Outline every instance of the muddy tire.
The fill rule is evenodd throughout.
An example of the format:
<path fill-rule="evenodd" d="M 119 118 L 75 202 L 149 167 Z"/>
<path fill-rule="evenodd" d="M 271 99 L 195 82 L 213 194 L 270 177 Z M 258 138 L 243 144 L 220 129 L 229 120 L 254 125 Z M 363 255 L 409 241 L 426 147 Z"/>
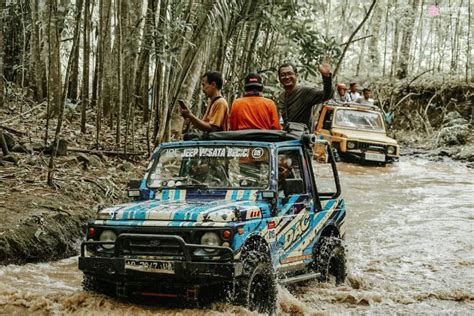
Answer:
<path fill-rule="evenodd" d="M 256 311 L 259 313 L 274 314 L 276 310 L 276 305 L 277 293 L 275 276 L 271 262 L 267 255 L 256 250 L 251 250 L 243 255 L 243 268 L 244 274 L 237 281 L 235 285 L 235 289 L 234 304 L 242 306 L 252 311 Z"/>
<path fill-rule="evenodd" d="M 346 277 L 346 261 L 344 248 L 342 244 L 342 240 L 336 237 L 322 237 L 320 241 L 313 251 L 314 263 L 314 270 L 320 273 L 319 282 L 328 282 L 337 285 L 343 284 Z"/>

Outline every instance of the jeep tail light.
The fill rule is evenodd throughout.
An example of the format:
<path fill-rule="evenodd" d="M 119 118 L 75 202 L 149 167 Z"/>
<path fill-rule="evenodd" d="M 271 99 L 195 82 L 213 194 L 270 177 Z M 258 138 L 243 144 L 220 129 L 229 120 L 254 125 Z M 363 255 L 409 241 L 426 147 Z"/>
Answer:
<path fill-rule="evenodd" d="M 231 231 L 229 230 L 224 230 L 222 234 L 223 238 L 223 239 L 228 240 L 231 236 Z"/>
<path fill-rule="evenodd" d="M 94 236 L 95 231 L 94 227 L 89 227 L 88 230 L 88 236 L 91 238 L 95 237 Z"/>

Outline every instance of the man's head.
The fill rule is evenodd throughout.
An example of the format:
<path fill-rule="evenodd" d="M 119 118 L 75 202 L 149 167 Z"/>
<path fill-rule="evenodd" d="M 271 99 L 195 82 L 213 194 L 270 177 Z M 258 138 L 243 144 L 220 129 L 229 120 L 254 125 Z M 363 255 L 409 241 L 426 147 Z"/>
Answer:
<path fill-rule="evenodd" d="M 279 66 L 278 72 L 279 80 L 285 90 L 292 90 L 297 84 L 298 74 L 296 65 L 291 62 L 286 62 Z"/>
<path fill-rule="evenodd" d="M 343 83 L 338 83 L 336 86 L 336 88 L 340 96 L 344 96 L 346 94 L 347 90 L 347 88 L 345 84 Z"/>
<path fill-rule="evenodd" d="M 258 73 L 251 72 L 246 76 L 245 81 L 245 91 L 248 92 L 256 91 L 257 92 L 262 92 L 263 90 L 263 82 L 261 77 Z"/>
<path fill-rule="evenodd" d="M 211 71 L 204 74 L 201 81 L 202 90 L 207 97 L 212 97 L 218 92 L 221 90 L 223 83 L 222 75 L 219 72 Z"/>
<path fill-rule="evenodd" d="M 358 86 L 356 82 L 351 82 L 350 85 L 350 90 L 352 93 L 356 93 L 358 88 Z"/>
<path fill-rule="evenodd" d="M 281 155 L 279 156 L 278 167 L 278 182 L 279 190 L 283 189 L 284 184 L 286 179 L 291 175 L 292 169 L 292 162 L 291 158 L 290 158 L 285 155 Z"/>
<path fill-rule="evenodd" d="M 371 90 L 368 88 L 364 88 L 363 91 L 363 95 L 365 99 L 369 99 Z"/>

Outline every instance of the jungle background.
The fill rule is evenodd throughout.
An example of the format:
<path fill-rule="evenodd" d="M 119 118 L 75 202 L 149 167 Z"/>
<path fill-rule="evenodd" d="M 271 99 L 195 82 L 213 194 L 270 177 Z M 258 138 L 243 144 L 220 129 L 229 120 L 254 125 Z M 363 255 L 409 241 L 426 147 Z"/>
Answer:
<path fill-rule="evenodd" d="M 243 89 L 243 79 L 249 71 L 259 71 L 264 78 L 266 96 L 273 98 L 281 91 L 277 78 L 277 67 L 287 59 L 298 64 L 301 84 L 322 86 L 316 66 L 324 60 L 331 60 L 334 83 L 355 81 L 362 87 L 371 87 L 373 96 L 384 112 L 394 115 L 390 131 L 405 147 L 416 148 L 404 153 L 419 154 L 424 151 L 474 162 L 472 139 L 473 104 L 472 49 L 472 0 L 406 1 L 373 0 L 355 3 L 347 0 L 129 0 L 0 0 L 0 141 L 2 148 L 0 159 L 0 214 L 5 220 L 0 226 L 0 263 L 23 262 L 53 259 L 75 254 L 87 218 L 93 215 L 98 206 L 123 200 L 127 179 L 141 177 L 151 151 L 160 142 L 179 139 L 185 123 L 178 113 L 177 100 L 184 99 L 198 117 L 203 112 L 205 101 L 200 89 L 200 77 L 208 70 L 221 71 L 225 79 L 223 93 L 230 105 Z"/>

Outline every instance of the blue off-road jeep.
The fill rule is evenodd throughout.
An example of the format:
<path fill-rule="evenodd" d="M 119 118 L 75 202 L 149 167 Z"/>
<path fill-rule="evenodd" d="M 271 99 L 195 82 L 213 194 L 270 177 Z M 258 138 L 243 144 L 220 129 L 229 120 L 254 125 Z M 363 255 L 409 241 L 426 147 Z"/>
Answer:
<path fill-rule="evenodd" d="M 334 190 L 326 193 L 318 191 L 319 172 L 312 167 L 312 138 L 306 133 L 298 132 L 246 130 L 248 131 L 210 133 L 205 139 L 161 144 L 155 151 L 145 175 L 136 190 L 130 190 L 129 195 L 136 197 L 133 202 L 100 210 L 94 220 L 89 225 L 86 240 L 82 243 L 78 266 L 84 273 L 84 289 L 108 293 L 121 297 L 142 296 L 205 301 L 221 297 L 253 310 L 272 313 L 276 307 L 276 282 L 283 284 L 316 278 L 322 281 L 331 280 L 340 283 L 344 281 L 346 273 L 344 250 L 341 241 L 344 235 L 345 205 L 340 196 L 340 187 L 332 151 L 327 149 L 330 164 L 326 163 Z M 329 177 L 327 172 L 320 177 Z"/>

